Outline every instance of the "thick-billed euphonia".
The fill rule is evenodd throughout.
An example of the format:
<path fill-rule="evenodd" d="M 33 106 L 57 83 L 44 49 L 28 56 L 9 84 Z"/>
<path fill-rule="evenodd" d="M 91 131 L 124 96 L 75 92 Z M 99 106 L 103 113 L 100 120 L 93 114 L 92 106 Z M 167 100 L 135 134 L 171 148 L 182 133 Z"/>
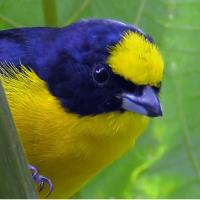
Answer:
<path fill-rule="evenodd" d="M 163 59 L 156 45 L 151 37 L 135 26 L 108 19 L 93 19 L 91 20 L 82 20 L 63 28 L 22 28 L 0 31 L 0 78 L 3 84 L 14 120 L 26 154 L 29 162 L 38 168 L 43 176 L 33 179 L 43 185 L 46 179 L 51 188 L 50 179 L 54 187 L 50 197 L 55 198 L 68 198 L 77 191 L 95 174 L 118 158 L 133 146 L 137 138 L 144 130 L 148 122 L 148 117 L 162 116 L 162 109 L 158 97 L 163 75 Z"/>

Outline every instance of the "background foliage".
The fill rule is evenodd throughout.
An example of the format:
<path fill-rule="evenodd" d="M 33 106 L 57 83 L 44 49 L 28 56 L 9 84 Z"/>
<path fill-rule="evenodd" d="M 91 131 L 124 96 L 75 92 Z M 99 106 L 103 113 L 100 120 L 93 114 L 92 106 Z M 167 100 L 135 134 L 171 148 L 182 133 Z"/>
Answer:
<path fill-rule="evenodd" d="M 199 87 L 200 79 L 200 61 L 199 57 L 200 51 L 200 1 L 198 0 L 91 0 L 59 0 L 55 1 L 51 0 L 0 0 L 0 30 L 4 29 L 25 26 L 44 26 L 45 24 L 63 26 L 68 24 L 81 18 L 111 18 L 135 24 L 154 37 L 155 40 L 162 52 L 165 59 L 165 72 L 161 97 L 164 109 L 164 117 L 159 119 L 153 119 L 148 129 L 140 138 L 133 150 L 98 175 L 79 192 L 77 197 L 84 198 L 115 198 L 119 197 L 124 198 L 200 198 L 200 137 L 199 133 L 200 121 L 200 113 L 198 110 L 200 106 L 200 91 Z M 46 5 L 46 10 L 55 8 L 53 3 L 56 3 L 57 9 L 57 16 L 56 10 L 52 11 L 52 18 L 49 22 L 45 9 L 42 5 Z"/>

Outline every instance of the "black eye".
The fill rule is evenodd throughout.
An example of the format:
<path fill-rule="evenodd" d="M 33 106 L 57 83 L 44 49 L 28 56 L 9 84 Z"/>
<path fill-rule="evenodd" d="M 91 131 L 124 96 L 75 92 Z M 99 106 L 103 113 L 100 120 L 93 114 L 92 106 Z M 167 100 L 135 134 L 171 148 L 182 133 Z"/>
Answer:
<path fill-rule="evenodd" d="M 110 77 L 109 69 L 105 66 L 101 65 L 99 65 L 95 67 L 93 71 L 93 78 L 96 83 L 101 86 L 107 84 Z"/>

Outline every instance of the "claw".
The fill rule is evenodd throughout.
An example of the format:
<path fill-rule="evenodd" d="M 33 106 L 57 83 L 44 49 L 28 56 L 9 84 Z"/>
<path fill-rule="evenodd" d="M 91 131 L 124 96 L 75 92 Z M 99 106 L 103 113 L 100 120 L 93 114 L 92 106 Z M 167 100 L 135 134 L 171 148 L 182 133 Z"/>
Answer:
<path fill-rule="evenodd" d="M 44 188 L 44 182 L 42 182 L 44 181 L 40 182 L 39 188 L 39 192 L 41 192 Z"/>
<path fill-rule="evenodd" d="M 49 186 L 49 191 L 46 196 L 46 198 L 52 193 L 53 189 L 53 185 L 51 180 L 39 174 L 39 172 L 38 168 L 35 167 L 29 164 L 28 167 L 31 171 L 33 180 L 34 180 L 34 182 L 39 184 L 39 192 L 40 192 L 44 189 L 45 183 Z"/>
<path fill-rule="evenodd" d="M 38 168 L 35 167 L 29 164 L 28 165 L 29 170 L 30 169 L 32 173 L 32 177 L 34 181 L 35 183 L 39 174 L 39 172 Z"/>
<path fill-rule="evenodd" d="M 40 184 L 39 192 L 43 190 L 44 188 L 45 182 L 49 187 L 49 191 L 47 195 L 45 196 L 47 197 L 52 193 L 53 189 L 53 185 L 51 180 L 45 177 L 40 175 L 38 178 L 38 180 Z"/>

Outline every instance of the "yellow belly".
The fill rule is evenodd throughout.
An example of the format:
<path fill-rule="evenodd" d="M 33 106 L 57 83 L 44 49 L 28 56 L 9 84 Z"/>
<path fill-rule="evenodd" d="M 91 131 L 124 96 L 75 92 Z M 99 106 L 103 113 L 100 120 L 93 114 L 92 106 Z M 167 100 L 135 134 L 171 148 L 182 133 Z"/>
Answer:
<path fill-rule="evenodd" d="M 50 198 L 67 198 L 75 192 L 87 181 L 100 170 L 121 156 L 125 152 L 132 147 L 136 139 L 146 126 L 148 121 L 146 117 L 129 112 L 122 113 L 118 112 L 85 117 L 81 117 L 75 114 L 71 114 L 67 112 L 62 108 L 57 99 L 50 94 L 44 82 L 33 72 L 29 71 L 24 71 L 27 73 L 17 73 L 14 77 L 0 76 L 6 91 L 7 97 L 13 116 L 29 162 L 40 169 L 41 174 L 51 179 L 54 185 L 54 189 Z"/>

